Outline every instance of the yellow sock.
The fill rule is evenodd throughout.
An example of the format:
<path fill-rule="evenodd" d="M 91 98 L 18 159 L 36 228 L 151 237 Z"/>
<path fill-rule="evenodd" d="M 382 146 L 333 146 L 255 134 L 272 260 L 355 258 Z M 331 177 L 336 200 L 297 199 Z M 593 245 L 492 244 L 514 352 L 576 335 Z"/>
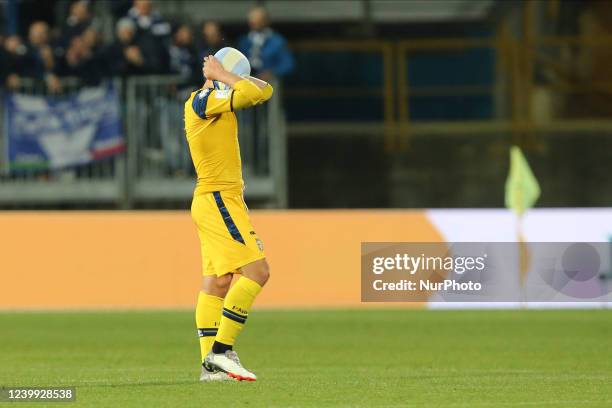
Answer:
<path fill-rule="evenodd" d="M 220 323 L 221 317 L 221 312 L 223 304 L 223 298 L 209 295 L 202 291 L 200 291 L 196 310 L 196 322 L 198 330 L 202 360 L 203 362 L 205 357 L 210 351 L 215 340 Z"/>
<path fill-rule="evenodd" d="M 221 321 L 215 341 L 230 346 L 235 344 L 236 338 L 242 329 L 245 323 L 252 305 L 256 297 L 262 288 L 258 283 L 243 276 L 234 285 L 229 291 L 224 301 Z"/>

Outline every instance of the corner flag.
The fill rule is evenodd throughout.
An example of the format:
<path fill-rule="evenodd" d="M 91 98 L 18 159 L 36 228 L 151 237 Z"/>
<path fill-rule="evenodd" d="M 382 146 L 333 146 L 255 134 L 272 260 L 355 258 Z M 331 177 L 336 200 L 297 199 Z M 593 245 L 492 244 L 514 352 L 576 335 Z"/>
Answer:
<path fill-rule="evenodd" d="M 517 146 L 512 146 L 510 152 L 510 170 L 505 187 L 505 203 L 506 207 L 514 211 L 517 215 L 521 216 L 527 209 L 533 207 L 540 195 L 540 186 L 520 148 Z"/>

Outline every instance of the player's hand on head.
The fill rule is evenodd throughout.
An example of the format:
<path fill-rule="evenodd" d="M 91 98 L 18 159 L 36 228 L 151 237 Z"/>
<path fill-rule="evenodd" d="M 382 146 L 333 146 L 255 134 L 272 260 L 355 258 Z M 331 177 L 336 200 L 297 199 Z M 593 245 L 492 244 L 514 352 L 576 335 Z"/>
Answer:
<path fill-rule="evenodd" d="M 221 63 L 214 57 L 214 56 L 210 55 L 204 58 L 203 67 L 203 71 L 205 78 L 211 80 L 215 80 L 219 79 L 219 76 L 225 71 Z"/>

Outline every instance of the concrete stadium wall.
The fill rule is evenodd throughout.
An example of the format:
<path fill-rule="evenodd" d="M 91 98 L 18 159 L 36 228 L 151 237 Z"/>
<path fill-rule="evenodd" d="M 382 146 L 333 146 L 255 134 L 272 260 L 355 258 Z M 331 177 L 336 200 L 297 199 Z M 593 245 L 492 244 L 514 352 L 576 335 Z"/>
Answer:
<path fill-rule="evenodd" d="M 200 283 L 201 263 L 197 234 L 189 212 L 0 212 L 0 309 L 184 308 L 194 306 Z M 252 211 L 252 219 L 258 235 L 262 238 L 271 268 L 272 278 L 256 303 L 257 307 L 332 307 L 360 305 L 360 242 L 365 241 L 441 241 L 442 237 L 428 220 L 424 211 L 384 211 L 356 210 L 352 211 Z"/>

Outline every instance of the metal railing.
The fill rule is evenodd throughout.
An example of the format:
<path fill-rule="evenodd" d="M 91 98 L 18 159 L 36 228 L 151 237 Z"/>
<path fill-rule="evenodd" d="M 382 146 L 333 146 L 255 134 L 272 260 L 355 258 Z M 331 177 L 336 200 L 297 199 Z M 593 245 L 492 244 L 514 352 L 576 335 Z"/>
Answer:
<path fill-rule="evenodd" d="M 165 202 L 187 203 L 192 195 L 196 179 L 184 133 L 183 112 L 184 103 L 191 91 L 179 86 L 178 78 L 173 76 L 148 76 L 115 80 L 116 89 L 120 90 L 123 125 L 127 148 L 125 152 L 114 157 L 82 166 L 59 170 L 12 172 L 0 172 L 0 207 L 71 205 L 77 206 L 96 204 L 126 208 L 161 205 Z M 239 133 L 247 198 L 259 200 L 266 206 L 283 207 L 287 206 L 285 135 L 284 116 L 278 98 L 272 98 L 268 103 L 250 112 L 238 112 L 240 127 Z M 35 81 L 24 81 L 18 93 L 30 95 L 46 95 L 46 87 Z M 62 94 L 69 94 L 79 88 L 78 80 L 66 78 L 63 82 Z M 0 137 L 0 157 L 6 158 L 6 137 Z M 0 129 L 5 130 L 2 120 L 5 110 L 0 99 Z M 6 170 L 8 162 L 0 160 L 0 167 Z"/>
<path fill-rule="evenodd" d="M 177 89 L 178 78 L 158 76 L 149 77 L 134 77 L 127 80 L 125 88 L 125 126 L 128 137 L 127 152 L 127 182 L 126 193 L 130 202 L 160 201 L 182 199 L 187 199 L 193 191 L 195 177 L 193 173 L 186 142 L 184 136 L 183 105 L 190 92 Z"/>

